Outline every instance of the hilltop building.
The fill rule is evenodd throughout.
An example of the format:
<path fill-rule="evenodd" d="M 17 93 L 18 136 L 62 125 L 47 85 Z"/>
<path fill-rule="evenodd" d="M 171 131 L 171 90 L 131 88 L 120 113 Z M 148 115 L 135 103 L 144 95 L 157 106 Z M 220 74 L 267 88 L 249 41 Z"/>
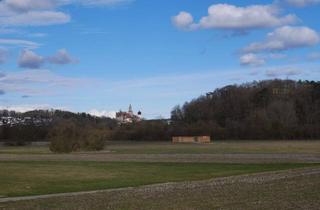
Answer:
<path fill-rule="evenodd" d="M 119 124 L 126 124 L 131 123 L 138 122 L 142 120 L 141 115 L 141 111 L 140 111 L 136 114 L 134 114 L 131 104 L 129 106 L 128 112 L 124 112 L 120 110 L 120 111 L 116 113 L 116 120 L 117 120 Z"/>

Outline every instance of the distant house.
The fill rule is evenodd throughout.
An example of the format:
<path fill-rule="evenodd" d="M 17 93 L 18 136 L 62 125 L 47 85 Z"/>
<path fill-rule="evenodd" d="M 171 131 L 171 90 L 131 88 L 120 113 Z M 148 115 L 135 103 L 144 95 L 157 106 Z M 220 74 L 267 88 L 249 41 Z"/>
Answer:
<path fill-rule="evenodd" d="M 210 143 L 211 141 L 211 140 L 210 136 L 175 136 L 173 137 L 172 138 L 172 143 Z"/>
<path fill-rule="evenodd" d="M 119 124 L 127 124 L 141 121 L 142 120 L 141 116 L 141 112 L 140 111 L 136 114 L 134 114 L 131 104 L 129 106 L 128 112 L 124 112 L 120 110 L 120 111 L 116 113 L 116 120 L 117 120 Z"/>

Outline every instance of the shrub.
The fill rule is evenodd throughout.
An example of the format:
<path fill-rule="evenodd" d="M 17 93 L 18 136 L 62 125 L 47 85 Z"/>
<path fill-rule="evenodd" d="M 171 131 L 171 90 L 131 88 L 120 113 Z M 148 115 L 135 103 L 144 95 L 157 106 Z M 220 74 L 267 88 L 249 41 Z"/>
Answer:
<path fill-rule="evenodd" d="M 103 132 L 97 129 L 91 128 L 89 128 L 82 132 L 85 134 L 83 134 L 81 139 L 80 141 L 80 145 L 81 149 L 92 151 L 98 151 L 104 149 L 105 143 L 105 136 Z"/>
<path fill-rule="evenodd" d="M 48 136 L 51 142 L 50 145 L 50 151 L 57 153 L 69 153 L 74 151 L 85 150 L 93 150 L 95 151 L 104 149 L 105 140 L 103 132 L 95 128 L 82 126 L 70 120 L 62 120 L 57 122 L 49 132 Z"/>
<path fill-rule="evenodd" d="M 78 139 L 79 135 L 76 124 L 73 121 L 69 120 L 63 120 L 54 124 L 53 128 L 49 131 L 48 137 L 50 140 L 50 149 L 52 152 L 59 153 L 69 153 L 73 151 L 75 151 L 79 149 L 77 142 L 77 137 Z"/>

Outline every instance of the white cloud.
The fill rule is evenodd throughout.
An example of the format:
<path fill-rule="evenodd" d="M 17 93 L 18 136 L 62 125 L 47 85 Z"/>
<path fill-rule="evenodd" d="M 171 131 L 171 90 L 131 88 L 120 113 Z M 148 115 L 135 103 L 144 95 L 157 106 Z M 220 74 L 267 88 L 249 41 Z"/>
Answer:
<path fill-rule="evenodd" d="M 55 55 L 51 56 L 49 56 L 46 60 L 51 63 L 56 64 L 64 65 L 65 64 L 75 63 L 76 61 L 76 59 L 71 56 L 67 51 L 66 49 L 62 49 L 58 51 Z"/>
<path fill-rule="evenodd" d="M 61 7 L 66 5 L 75 4 L 79 4 L 85 6 L 113 6 L 121 4 L 128 3 L 132 2 L 134 0 L 4 0 L 0 1 L 0 24 L 2 27 L 23 26 L 42 26 L 58 24 L 64 24 L 70 22 L 71 18 L 68 14 L 57 10 Z"/>
<path fill-rule="evenodd" d="M 256 67 L 261 66 L 267 63 L 268 60 L 278 60 L 287 58 L 287 56 L 286 54 L 278 53 L 264 53 L 260 54 L 252 53 L 248 53 L 240 56 L 239 60 L 241 65 L 246 66 Z"/>
<path fill-rule="evenodd" d="M 66 23 L 70 21 L 70 16 L 61 12 L 51 11 L 31 11 L 29 12 L 28 12 L 12 16 L 2 17 L 0 17 L 0 24 L 6 26 L 40 26 L 58 24 L 62 24 Z"/>
<path fill-rule="evenodd" d="M 296 48 L 310 47 L 315 45 L 319 43 L 320 38 L 317 32 L 307 27 L 301 27 L 283 26 L 268 34 L 266 40 L 262 42 L 253 43 L 243 49 L 243 52 L 250 53 L 256 52 L 275 51 L 281 51 Z"/>
<path fill-rule="evenodd" d="M 22 47 L 29 49 L 39 48 L 37 47 L 41 46 L 37 43 L 30 41 L 26 40 L 14 39 L 1 39 L 0 37 L 0 44 L 3 45 L 10 45 Z"/>
<path fill-rule="evenodd" d="M 284 76 L 286 77 L 299 75 L 303 73 L 302 70 L 294 67 L 278 67 L 280 68 L 275 67 L 266 70 L 265 75 L 269 77 L 280 77 Z"/>
<path fill-rule="evenodd" d="M 193 18 L 191 14 L 183 11 L 182 11 L 176 16 L 172 17 L 172 21 L 175 26 L 182 29 L 188 29 L 188 27 L 190 27 L 193 23 L 194 22 Z"/>
<path fill-rule="evenodd" d="M 240 64 L 246 66 L 260 66 L 265 64 L 265 60 L 264 59 L 260 57 L 255 54 L 251 53 L 247 54 L 245 54 L 240 57 Z"/>
<path fill-rule="evenodd" d="M 290 5 L 297 7 L 304 7 L 306 6 L 315 4 L 320 3 L 320 0 L 285 0 L 287 4 L 288 3 Z"/>
<path fill-rule="evenodd" d="M 272 5 L 255 5 L 244 7 L 238 7 L 233 5 L 227 4 L 215 4 L 210 6 L 208 10 L 208 16 L 202 17 L 198 23 L 194 23 L 193 21 L 192 15 L 186 12 L 179 13 L 177 16 L 173 17 L 173 21 L 176 26 L 180 28 L 182 27 L 186 29 L 216 29 L 239 30 L 247 30 L 261 28 L 266 28 L 280 26 L 294 23 L 298 20 L 295 15 L 291 15 L 281 16 L 280 11 L 276 6 Z"/>
<path fill-rule="evenodd" d="M 18 60 L 18 63 L 19 67 L 33 69 L 38 69 L 40 68 L 47 63 L 62 65 L 64 65 L 74 63 L 77 61 L 75 58 L 71 57 L 67 51 L 68 50 L 63 49 L 59 50 L 55 55 L 46 57 L 38 55 L 34 52 L 26 49 L 22 51 Z"/>
<path fill-rule="evenodd" d="M 56 5 L 55 2 L 56 1 L 50 0 L 10 0 L 3 0 L 3 4 L 9 8 L 15 11 L 21 12 L 22 11 L 42 10 L 54 9 Z"/>
<path fill-rule="evenodd" d="M 39 69 L 44 63 L 44 59 L 43 57 L 38 55 L 32 51 L 30 50 L 23 50 L 20 55 L 19 60 L 18 58 L 18 63 L 19 67 L 33 69 Z"/>
<path fill-rule="evenodd" d="M 121 4 L 125 4 L 133 2 L 135 0 L 79 0 L 75 1 L 72 1 L 76 3 L 77 2 L 82 2 L 80 3 L 84 5 L 95 6 L 101 5 L 104 6 L 112 6 Z"/>
<path fill-rule="evenodd" d="M 88 112 L 91 115 L 99 117 L 104 117 L 115 118 L 116 116 L 116 112 L 114 111 L 110 111 L 102 110 L 100 111 L 96 109 L 93 109 Z"/>
<path fill-rule="evenodd" d="M 36 0 L 4 0 L 0 2 L 0 25 L 5 27 L 12 26 L 37 26 L 57 24 L 61 24 L 66 23 L 70 21 L 70 16 L 64 13 L 55 10 L 61 2 L 56 0 L 40 0 L 42 1 Z"/>

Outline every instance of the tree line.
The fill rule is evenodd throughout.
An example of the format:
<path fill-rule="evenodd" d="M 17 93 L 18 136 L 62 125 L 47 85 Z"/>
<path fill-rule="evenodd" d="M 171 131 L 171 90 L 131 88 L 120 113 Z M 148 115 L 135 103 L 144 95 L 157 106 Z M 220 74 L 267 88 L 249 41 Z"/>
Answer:
<path fill-rule="evenodd" d="M 9 126 L 0 126 L 0 141 L 8 142 L 14 144 L 22 144 L 32 141 L 52 141 L 54 146 L 65 142 L 65 150 L 80 150 L 84 148 L 90 150 L 101 149 L 104 140 L 160 141 L 170 140 L 172 136 L 209 135 L 213 139 L 230 139 L 234 140 L 249 139 L 320 139 L 320 82 L 310 81 L 275 80 L 266 80 L 238 85 L 229 85 L 215 90 L 183 104 L 173 108 L 170 120 L 146 120 L 130 124 L 120 124 L 114 119 L 103 117 L 95 117 L 85 113 L 75 113 L 58 110 L 45 111 L 39 110 L 24 113 L 20 113 L 4 111 L 0 112 L 0 117 L 5 116 L 44 118 L 51 118 L 50 124 L 45 124 L 41 126 L 32 124 Z"/>
<path fill-rule="evenodd" d="M 175 135 L 209 135 L 214 139 L 320 139 L 320 82 L 310 81 L 274 80 L 247 83 L 240 85 L 231 85 L 220 88 L 212 92 L 186 103 L 182 106 L 177 106 L 172 110 L 171 117 L 173 130 Z"/>

